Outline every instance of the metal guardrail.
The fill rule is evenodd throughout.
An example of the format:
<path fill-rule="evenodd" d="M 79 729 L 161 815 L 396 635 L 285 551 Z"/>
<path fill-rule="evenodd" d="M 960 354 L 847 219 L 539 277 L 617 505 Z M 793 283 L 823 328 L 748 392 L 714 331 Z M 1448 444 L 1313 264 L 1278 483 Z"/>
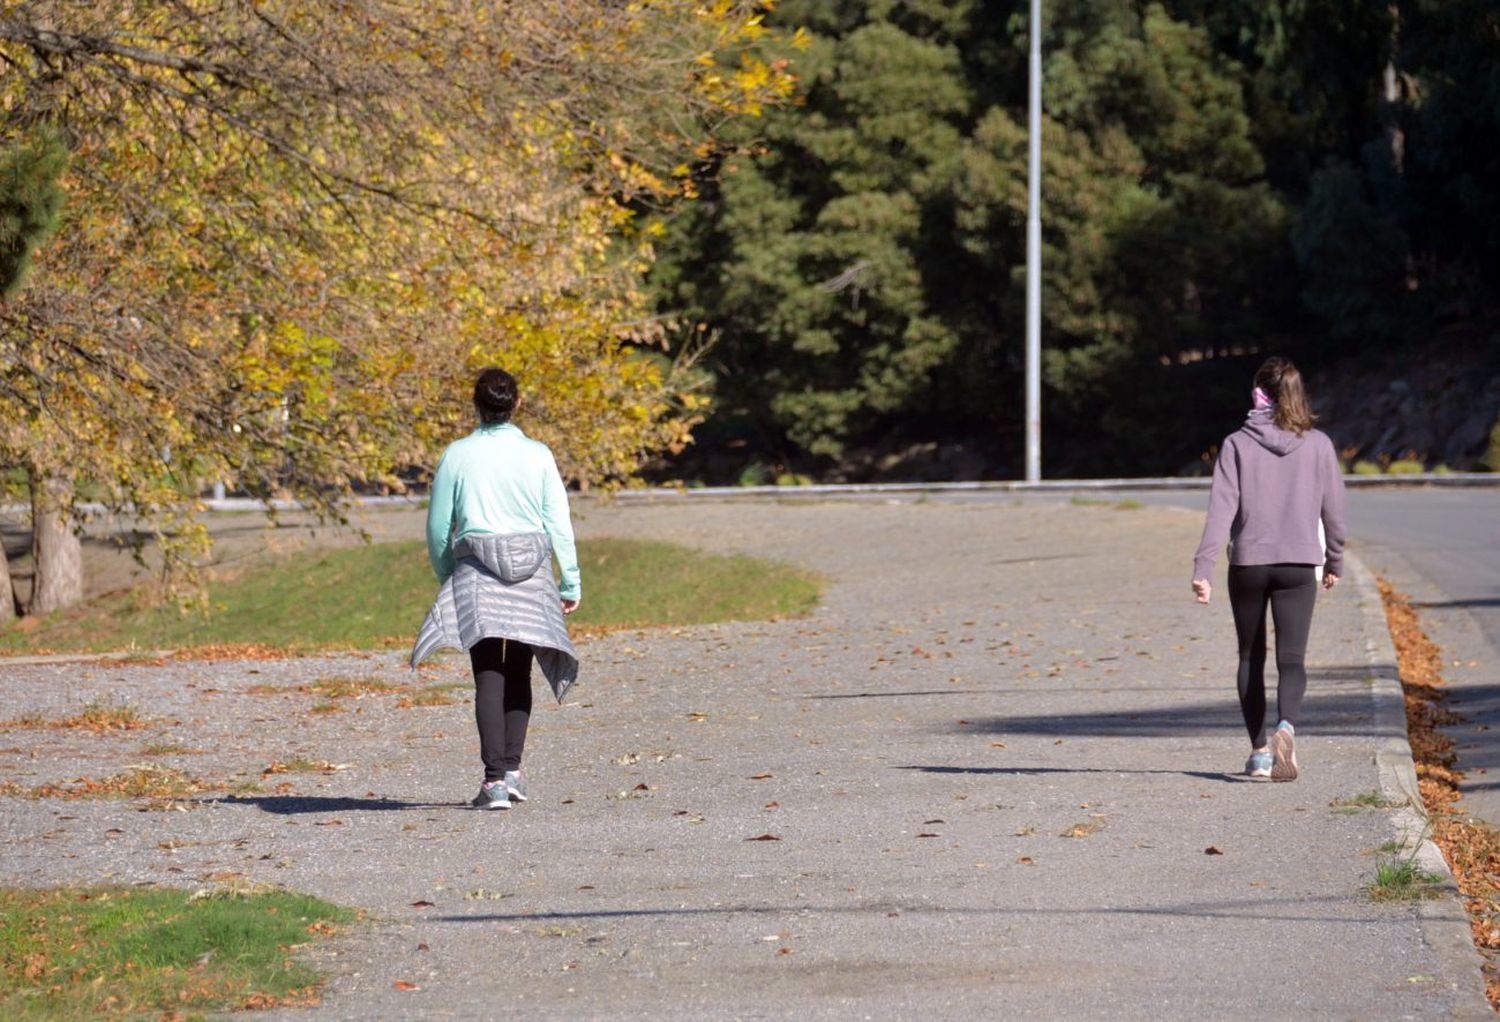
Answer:
<path fill-rule="evenodd" d="M 901 494 L 991 492 L 1158 491 L 1207 490 L 1212 480 L 1205 477 L 1169 477 L 1045 480 L 1036 482 L 1012 480 L 960 482 L 862 484 L 818 484 L 794 486 L 698 487 L 657 487 L 622 489 L 613 494 L 615 499 L 629 500 L 654 499 L 721 499 L 738 497 Z M 1423 486 L 1500 489 L 1500 473 L 1422 473 L 1418 474 L 1369 476 L 1345 475 L 1346 486 L 1358 488 L 1403 488 Z"/>
<path fill-rule="evenodd" d="M 1209 477 L 1159 477 L 1149 478 L 1065 479 L 1031 482 L 1016 480 L 914 483 L 823 484 L 787 486 L 643 487 L 619 489 L 608 494 L 608 499 L 627 501 L 671 501 L 697 499 L 782 498 L 900 494 L 1027 493 L 1109 491 L 1181 491 L 1206 490 L 1210 483 Z M 1363 489 L 1428 487 L 1453 488 L 1500 489 L 1500 473 L 1425 473 L 1398 475 L 1345 475 L 1346 486 Z M 229 497 L 202 501 L 203 510 L 218 512 L 253 512 L 265 510 L 266 503 L 251 498 Z M 353 507 L 421 507 L 427 498 L 422 494 L 355 498 Z M 299 501 L 273 500 L 269 505 L 279 511 L 300 511 L 306 507 Z M 27 505 L 0 505 L 2 515 L 29 513 Z M 100 505 L 82 504 L 79 509 L 90 514 L 104 514 L 109 510 Z"/>

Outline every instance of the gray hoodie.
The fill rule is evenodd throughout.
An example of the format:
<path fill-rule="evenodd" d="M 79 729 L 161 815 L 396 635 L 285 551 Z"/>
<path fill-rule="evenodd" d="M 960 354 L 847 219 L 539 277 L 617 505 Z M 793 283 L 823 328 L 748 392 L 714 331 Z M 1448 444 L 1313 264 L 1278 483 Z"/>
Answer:
<path fill-rule="evenodd" d="M 1276 427 L 1268 411 L 1252 411 L 1244 426 L 1224 440 L 1213 474 L 1207 520 L 1194 561 L 1193 579 L 1208 579 L 1218 554 L 1228 541 L 1232 566 L 1285 563 L 1323 565 L 1326 572 L 1341 576 L 1346 530 L 1346 498 L 1340 463 L 1329 438 L 1316 428 L 1301 435 Z M 1326 538 L 1326 554 L 1317 529 L 1321 520 Z"/>

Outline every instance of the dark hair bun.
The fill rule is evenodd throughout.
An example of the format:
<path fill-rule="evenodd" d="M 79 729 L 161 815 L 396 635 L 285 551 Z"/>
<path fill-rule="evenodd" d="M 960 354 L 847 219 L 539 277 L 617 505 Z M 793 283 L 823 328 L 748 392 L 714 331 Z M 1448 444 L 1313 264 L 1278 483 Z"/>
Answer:
<path fill-rule="evenodd" d="M 503 423 L 509 421 L 515 409 L 518 397 L 518 389 L 515 379 L 503 369 L 492 367 L 481 370 L 474 387 L 473 402 L 483 424 Z"/>

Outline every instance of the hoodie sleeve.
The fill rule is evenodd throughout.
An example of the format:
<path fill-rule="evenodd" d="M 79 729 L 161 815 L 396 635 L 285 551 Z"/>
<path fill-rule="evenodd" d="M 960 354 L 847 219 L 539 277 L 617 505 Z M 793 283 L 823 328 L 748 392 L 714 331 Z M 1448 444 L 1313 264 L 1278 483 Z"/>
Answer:
<path fill-rule="evenodd" d="M 1193 580 L 1208 579 L 1219 554 L 1226 546 L 1231 528 L 1239 508 L 1239 471 L 1237 450 L 1232 436 L 1225 439 L 1216 462 L 1211 482 L 1208 513 L 1200 543 L 1194 558 Z"/>
<path fill-rule="evenodd" d="M 1343 553 L 1347 535 L 1347 501 L 1342 469 L 1331 441 L 1325 438 L 1324 471 L 1321 519 L 1324 527 L 1326 547 L 1325 573 L 1342 576 L 1343 572 Z"/>
<path fill-rule="evenodd" d="M 566 489 L 550 451 L 546 454 L 543 472 L 543 489 L 542 514 L 544 525 L 560 570 L 559 595 L 561 599 L 574 601 L 581 600 L 581 578 Z"/>
<path fill-rule="evenodd" d="M 427 547 L 431 565 L 440 583 L 445 581 L 456 570 L 451 542 L 452 520 L 454 505 L 454 491 L 456 482 L 449 454 L 446 450 L 436 470 L 430 491 L 426 528 Z"/>

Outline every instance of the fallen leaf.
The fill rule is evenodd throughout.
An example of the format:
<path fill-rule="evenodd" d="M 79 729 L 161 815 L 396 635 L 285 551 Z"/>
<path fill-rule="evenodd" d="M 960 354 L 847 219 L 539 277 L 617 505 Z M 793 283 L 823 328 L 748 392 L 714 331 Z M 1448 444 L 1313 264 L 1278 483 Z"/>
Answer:
<path fill-rule="evenodd" d="M 1205 848 L 1204 853 L 1207 855 L 1222 855 L 1224 854 L 1222 850 L 1216 846 L 1212 846 Z"/>
<path fill-rule="evenodd" d="M 343 820 L 335 818 L 330 820 L 322 821 L 315 821 L 314 826 L 341 826 L 345 825 Z"/>
<path fill-rule="evenodd" d="M 595 889 L 594 885 L 584 884 L 586 885 L 581 885 L 576 888 L 579 891 L 593 890 Z"/>
<path fill-rule="evenodd" d="M 429 946 L 426 942 L 422 942 L 417 945 L 415 950 L 421 951 L 425 951 L 429 950 Z"/>
<path fill-rule="evenodd" d="M 774 810 L 779 808 L 779 802 L 773 800 L 767 803 L 763 807 L 764 810 Z"/>
<path fill-rule="evenodd" d="M 778 955 L 788 955 L 793 953 L 793 949 L 789 947 L 780 947 L 777 952 Z"/>
<path fill-rule="evenodd" d="M 744 839 L 747 841 L 780 841 L 783 839 L 775 834 L 766 833 L 761 835 Z"/>
<path fill-rule="evenodd" d="M 1080 839 L 1091 835 L 1100 829 L 1103 825 L 1096 820 L 1072 825 L 1060 834 L 1060 837 Z"/>
<path fill-rule="evenodd" d="M 752 775 L 746 779 L 759 780 L 770 779 L 774 776 L 769 773 L 760 773 L 762 774 Z"/>
<path fill-rule="evenodd" d="M 1034 865 L 1034 860 L 1029 856 L 1022 856 L 1017 859 L 1017 864 L 1028 865 Z"/>
<path fill-rule="evenodd" d="M 393 983 L 393 989 L 400 991 L 415 991 L 421 989 L 417 984 L 402 980 L 398 980 Z"/>
<path fill-rule="evenodd" d="M 924 821 L 924 826 L 928 825 L 941 824 L 945 823 L 945 820 L 939 818 L 935 818 Z"/>
<path fill-rule="evenodd" d="M 921 832 L 916 835 L 917 838 L 936 838 L 941 836 L 939 834 L 927 832 Z"/>
<path fill-rule="evenodd" d="M 419 900 L 411 903 L 411 907 L 421 908 L 430 907 L 434 907 L 434 903 L 427 900 Z"/>
<path fill-rule="evenodd" d="M 1006 748 L 1006 744 L 1003 742 L 993 742 L 989 744 L 991 748 L 998 748 L 1002 749 Z"/>

